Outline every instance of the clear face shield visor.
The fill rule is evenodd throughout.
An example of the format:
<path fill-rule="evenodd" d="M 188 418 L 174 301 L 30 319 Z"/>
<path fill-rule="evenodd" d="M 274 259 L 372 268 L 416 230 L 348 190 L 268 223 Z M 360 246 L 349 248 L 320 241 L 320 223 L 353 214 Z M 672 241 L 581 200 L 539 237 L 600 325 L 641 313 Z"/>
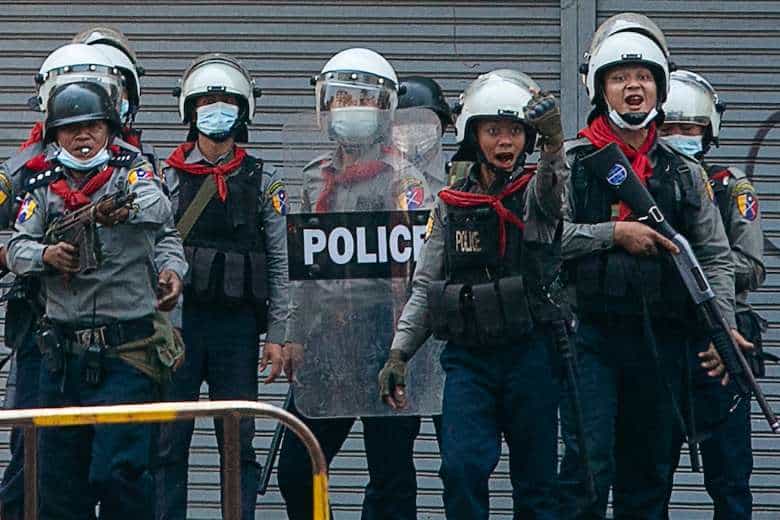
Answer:
<path fill-rule="evenodd" d="M 391 82 L 372 75 L 347 72 L 341 73 L 328 73 L 323 77 L 317 80 L 315 93 L 317 101 L 317 110 L 318 120 L 322 120 L 323 113 L 342 108 L 355 107 L 371 107 L 381 111 L 393 111 L 397 105 L 397 96 L 394 86 Z"/>
<path fill-rule="evenodd" d="M 109 94 L 117 109 L 121 109 L 122 100 L 126 92 L 126 88 L 124 79 L 117 69 L 98 65 L 77 65 L 65 67 L 47 72 L 45 80 L 39 85 L 37 97 L 32 98 L 31 102 L 38 111 L 45 112 L 50 94 L 57 86 L 78 82 L 93 82 L 102 86 Z"/>

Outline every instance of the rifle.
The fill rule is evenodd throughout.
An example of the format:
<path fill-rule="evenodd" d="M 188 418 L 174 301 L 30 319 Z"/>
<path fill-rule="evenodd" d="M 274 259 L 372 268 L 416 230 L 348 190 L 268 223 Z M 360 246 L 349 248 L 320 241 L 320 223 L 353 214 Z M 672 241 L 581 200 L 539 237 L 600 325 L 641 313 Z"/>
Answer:
<path fill-rule="evenodd" d="M 694 303 L 701 313 L 714 345 L 723 362 L 727 372 L 737 386 L 738 394 L 735 398 L 734 407 L 742 397 L 754 395 L 773 433 L 780 433 L 780 422 L 772 410 L 751 369 L 740 347 L 735 343 L 729 327 L 715 301 L 715 295 L 688 241 L 667 222 L 651 195 L 635 174 L 629 161 L 614 142 L 607 146 L 583 158 L 583 162 L 590 171 L 601 178 L 616 194 L 618 198 L 629 206 L 640 222 L 644 223 L 674 243 L 679 249 L 681 253 L 671 255 L 680 276 Z"/>
<path fill-rule="evenodd" d="M 265 462 L 262 468 L 262 472 L 260 478 L 260 484 L 258 488 L 258 494 L 265 495 L 269 484 L 273 469 L 280 448 L 285 426 L 280 420 L 276 426 Z M 284 409 L 289 411 L 291 403 L 293 388 L 291 382 L 283 406 Z"/>
<path fill-rule="evenodd" d="M 98 213 L 107 214 L 123 207 L 131 207 L 135 197 L 135 193 L 126 193 L 121 191 L 103 196 L 99 200 L 57 218 L 49 225 L 44 236 L 44 244 L 56 244 L 63 241 L 78 247 L 79 263 L 79 273 L 88 272 L 97 268 L 98 264 L 96 233 L 96 218 Z"/>

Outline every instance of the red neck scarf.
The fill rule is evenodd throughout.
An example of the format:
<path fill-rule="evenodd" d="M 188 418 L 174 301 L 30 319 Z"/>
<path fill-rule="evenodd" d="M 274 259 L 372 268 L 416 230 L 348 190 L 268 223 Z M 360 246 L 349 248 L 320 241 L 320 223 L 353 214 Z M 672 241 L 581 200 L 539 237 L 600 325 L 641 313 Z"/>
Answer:
<path fill-rule="evenodd" d="M 168 165 L 178 170 L 195 175 L 213 175 L 217 188 L 217 192 L 220 200 L 224 203 L 228 194 L 227 183 L 225 177 L 240 167 L 247 154 L 245 150 L 238 146 L 234 146 L 234 157 L 226 163 L 214 166 L 210 166 L 194 163 L 185 163 L 187 155 L 194 149 L 196 142 L 187 142 L 182 144 L 173 151 L 166 161 Z"/>
<path fill-rule="evenodd" d="M 121 131 L 121 135 L 124 141 L 140 150 L 142 145 L 141 140 L 141 130 L 136 130 L 128 126 L 124 126 Z"/>
<path fill-rule="evenodd" d="M 336 186 L 356 183 L 376 177 L 387 165 L 384 161 L 373 160 L 352 165 L 347 167 L 341 172 L 337 172 L 331 166 L 322 170 L 322 174 L 324 185 L 318 197 L 315 208 L 315 212 L 326 212 L 330 210 L 331 199 Z"/>
<path fill-rule="evenodd" d="M 90 196 L 106 184 L 113 174 L 114 168 L 107 164 L 105 168 L 93 176 L 79 189 L 71 189 L 67 182 L 64 178 L 51 183 L 50 187 L 54 193 L 64 200 L 66 210 L 72 211 L 91 203 Z M 27 161 L 25 166 L 31 170 L 37 172 L 53 168 L 52 164 L 46 160 L 45 154 L 41 154 Z M 109 150 L 112 155 L 117 155 L 121 150 L 117 145 L 110 145 Z"/>
<path fill-rule="evenodd" d="M 32 127 L 28 136 L 27 140 L 21 144 L 19 150 L 23 150 L 28 147 L 41 141 L 42 141 L 44 132 L 44 127 L 42 122 L 38 121 Z"/>
<path fill-rule="evenodd" d="M 507 220 L 521 231 L 525 228 L 522 220 L 503 205 L 503 199 L 525 188 L 535 173 L 533 169 L 527 168 L 522 175 L 510 183 L 497 195 L 490 195 L 465 192 L 448 188 L 441 190 L 438 195 L 445 204 L 456 207 L 465 208 L 486 205 L 490 205 L 499 217 L 499 253 L 503 258 L 506 247 L 506 231 L 505 224 Z"/>
<path fill-rule="evenodd" d="M 578 135 L 587 138 L 596 148 L 601 148 L 611 143 L 616 143 L 631 162 L 633 169 L 644 186 L 653 173 L 653 169 L 647 154 L 656 141 L 656 126 L 654 122 L 649 125 L 647 137 L 638 151 L 617 137 L 608 122 L 606 115 L 600 115 L 591 122 L 589 126 L 581 130 Z M 618 220 L 623 221 L 628 219 L 631 214 L 630 208 L 624 203 L 620 201 Z"/>

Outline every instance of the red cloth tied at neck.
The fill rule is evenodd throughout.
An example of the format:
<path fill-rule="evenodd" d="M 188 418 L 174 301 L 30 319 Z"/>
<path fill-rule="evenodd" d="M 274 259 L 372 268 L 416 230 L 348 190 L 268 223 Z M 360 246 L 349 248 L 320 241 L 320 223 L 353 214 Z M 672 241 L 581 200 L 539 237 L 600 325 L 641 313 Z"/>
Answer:
<path fill-rule="evenodd" d="M 187 142 L 182 144 L 173 151 L 166 161 L 168 165 L 178 170 L 195 175 L 213 175 L 220 201 L 225 202 L 228 194 L 226 176 L 239 168 L 247 154 L 245 150 L 238 146 L 234 146 L 233 152 L 234 156 L 231 160 L 220 165 L 212 166 L 195 163 L 186 163 L 186 156 L 196 147 L 196 142 Z"/>
<path fill-rule="evenodd" d="M 38 121 L 33 126 L 30 131 L 27 140 L 21 144 L 19 150 L 23 150 L 26 148 L 43 140 L 44 130 L 44 126 L 42 122 Z"/>
<path fill-rule="evenodd" d="M 480 194 L 460 191 L 449 188 L 441 190 L 438 195 L 445 204 L 456 207 L 465 208 L 488 205 L 495 211 L 499 219 L 499 253 L 503 258 L 506 247 L 506 229 L 505 225 L 507 221 L 522 231 L 525 223 L 516 215 L 503 205 L 503 199 L 525 188 L 535 173 L 533 169 L 526 169 L 522 175 L 504 187 L 498 195 Z"/>
<path fill-rule="evenodd" d="M 579 132 L 578 136 L 587 138 L 595 147 L 601 148 L 611 143 L 616 143 L 630 161 L 633 169 L 644 186 L 647 184 L 647 180 L 653 175 L 653 169 L 647 154 L 656 141 L 656 126 L 654 122 L 650 123 L 647 135 L 642 145 L 638 150 L 623 142 L 614 132 L 607 120 L 607 115 L 601 115 L 594 119 L 589 126 Z M 632 213 L 628 205 L 621 201 L 619 205 L 619 211 L 618 220 L 623 221 L 627 220 Z"/>
<path fill-rule="evenodd" d="M 90 196 L 97 191 L 108 182 L 112 175 L 114 170 L 112 166 L 108 165 L 98 173 L 94 175 L 79 189 L 71 189 L 65 179 L 60 179 L 52 183 L 50 187 L 54 193 L 63 199 L 66 210 L 73 211 L 91 203 Z"/>
<path fill-rule="evenodd" d="M 377 160 L 373 160 L 352 165 L 347 167 L 342 171 L 338 172 L 332 167 L 323 168 L 322 174 L 324 185 L 318 197 L 315 208 L 315 212 L 325 212 L 329 211 L 333 193 L 337 185 L 346 185 L 356 183 L 376 177 L 383 169 L 387 167 L 387 163 Z"/>

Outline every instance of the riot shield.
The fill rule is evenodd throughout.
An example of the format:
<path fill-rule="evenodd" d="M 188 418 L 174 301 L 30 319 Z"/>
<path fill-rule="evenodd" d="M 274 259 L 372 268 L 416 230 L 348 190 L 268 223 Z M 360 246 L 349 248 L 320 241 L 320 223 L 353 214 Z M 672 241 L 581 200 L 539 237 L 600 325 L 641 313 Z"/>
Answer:
<path fill-rule="evenodd" d="M 408 408 L 396 413 L 379 399 L 378 374 L 387 359 L 397 321 L 410 294 L 413 266 L 422 246 L 429 212 L 445 177 L 438 119 L 432 111 L 415 108 L 374 114 L 369 120 L 355 113 L 356 122 L 342 119 L 344 114 L 300 114 L 291 117 L 282 132 L 285 145 L 285 175 L 291 210 L 287 215 L 288 255 L 292 305 L 289 328 L 294 371 L 293 389 L 296 408 L 307 417 L 351 417 L 401 414 L 427 415 L 440 413 L 443 375 L 438 359 L 443 344 L 431 338 L 409 362 L 407 374 Z M 424 142 L 429 146 L 424 150 L 418 145 Z"/>

